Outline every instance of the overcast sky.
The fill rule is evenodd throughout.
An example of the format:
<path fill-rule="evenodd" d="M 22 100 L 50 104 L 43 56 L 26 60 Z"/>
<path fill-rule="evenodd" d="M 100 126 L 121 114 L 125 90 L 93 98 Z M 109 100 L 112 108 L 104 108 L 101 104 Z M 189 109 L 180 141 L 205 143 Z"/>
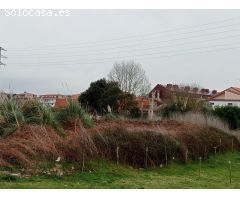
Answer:
<path fill-rule="evenodd" d="M 232 86 L 240 86 L 240 10 L 74 10 L 70 10 L 70 16 L 66 17 L 5 17 L 2 9 L 0 17 L 0 45 L 8 51 L 3 53 L 9 58 L 1 60 L 8 65 L 0 70 L 0 89 L 7 91 L 11 90 L 17 93 L 26 91 L 40 94 L 47 93 L 76 93 L 84 91 L 92 81 L 106 77 L 114 62 L 124 60 L 134 60 L 142 65 L 152 85 L 172 83 L 197 84 L 202 87 L 220 90 Z"/>

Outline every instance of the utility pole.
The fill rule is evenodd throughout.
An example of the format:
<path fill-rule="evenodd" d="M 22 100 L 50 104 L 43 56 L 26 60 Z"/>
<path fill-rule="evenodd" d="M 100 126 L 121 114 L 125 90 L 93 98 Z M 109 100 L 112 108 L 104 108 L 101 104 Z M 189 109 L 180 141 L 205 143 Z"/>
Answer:
<path fill-rule="evenodd" d="M 6 64 L 2 62 L 2 58 L 5 58 L 6 60 L 7 57 L 3 55 L 2 56 L 2 51 L 8 51 L 6 50 L 2 47 L 0 47 L 0 68 L 3 64 L 4 67 Z"/>

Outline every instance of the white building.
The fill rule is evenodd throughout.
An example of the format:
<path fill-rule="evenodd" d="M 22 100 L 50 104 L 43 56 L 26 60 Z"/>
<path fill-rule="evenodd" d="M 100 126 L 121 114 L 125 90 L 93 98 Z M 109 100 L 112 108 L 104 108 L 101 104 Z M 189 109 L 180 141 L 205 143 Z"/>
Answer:
<path fill-rule="evenodd" d="M 65 99 L 66 97 L 65 95 L 59 94 L 48 94 L 44 95 L 40 95 L 38 99 L 39 103 L 41 103 L 43 106 L 48 107 L 55 107 L 56 101 L 58 99 Z"/>
<path fill-rule="evenodd" d="M 223 106 L 236 106 L 240 107 L 240 88 L 236 87 L 231 87 L 227 89 L 221 92 L 220 92 L 213 96 L 209 98 L 209 104 L 212 105 L 213 108 Z"/>

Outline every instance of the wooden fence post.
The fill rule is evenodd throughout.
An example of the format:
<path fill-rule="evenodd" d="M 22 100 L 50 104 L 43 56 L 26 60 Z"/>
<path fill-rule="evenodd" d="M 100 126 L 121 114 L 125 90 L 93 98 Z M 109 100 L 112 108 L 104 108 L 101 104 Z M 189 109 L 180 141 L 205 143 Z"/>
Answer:
<path fill-rule="evenodd" d="M 185 163 L 187 163 L 188 159 L 188 149 L 186 149 L 185 154 Z"/>
<path fill-rule="evenodd" d="M 221 145 L 222 141 L 220 137 L 219 142 L 219 154 L 221 150 Z"/>
<path fill-rule="evenodd" d="M 207 154 L 207 146 L 205 144 L 204 153 L 204 157 L 206 160 L 208 155 Z"/>
<path fill-rule="evenodd" d="M 117 145 L 116 152 L 117 162 L 117 166 L 119 163 L 119 147 Z"/>
<path fill-rule="evenodd" d="M 84 171 L 85 163 L 84 152 L 83 150 L 82 157 L 82 173 Z"/>
<path fill-rule="evenodd" d="M 201 167 L 202 161 L 202 157 L 199 157 L 199 179 L 201 175 Z"/>
<path fill-rule="evenodd" d="M 168 162 L 167 149 L 166 144 L 165 146 L 165 164 L 167 167 Z"/>
<path fill-rule="evenodd" d="M 230 159 L 229 161 L 229 179 L 230 185 L 232 182 L 232 165 Z"/>
<path fill-rule="evenodd" d="M 216 156 L 216 153 L 217 147 L 213 147 L 214 149 L 214 153 Z"/>
<path fill-rule="evenodd" d="M 147 169 L 148 165 L 148 147 L 146 147 L 145 152 L 145 166 Z"/>

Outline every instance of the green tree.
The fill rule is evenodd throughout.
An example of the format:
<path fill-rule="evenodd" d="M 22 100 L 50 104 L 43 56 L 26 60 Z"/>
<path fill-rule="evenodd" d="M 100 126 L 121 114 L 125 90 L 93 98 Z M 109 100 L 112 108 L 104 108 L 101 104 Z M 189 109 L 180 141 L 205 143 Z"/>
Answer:
<path fill-rule="evenodd" d="M 105 113 L 107 112 L 107 108 L 108 104 L 111 107 L 112 111 L 117 111 L 118 107 L 118 101 L 122 94 L 122 92 L 119 87 L 117 83 L 112 81 L 108 81 L 105 79 L 101 79 L 91 83 L 89 88 L 84 92 L 80 95 L 79 100 L 82 106 L 86 108 L 91 111 L 97 110 L 96 111 L 101 113 Z"/>

